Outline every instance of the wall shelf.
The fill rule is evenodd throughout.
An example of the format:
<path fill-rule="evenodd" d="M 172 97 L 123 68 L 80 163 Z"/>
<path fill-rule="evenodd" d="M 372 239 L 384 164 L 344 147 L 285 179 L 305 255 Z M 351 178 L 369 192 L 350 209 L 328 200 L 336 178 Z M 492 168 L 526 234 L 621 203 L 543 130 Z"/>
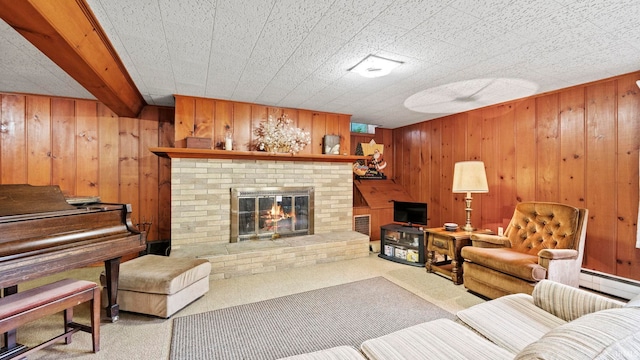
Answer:
<path fill-rule="evenodd" d="M 352 163 L 358 160 L 369 159 L 365 156 L 343 155 L 309 154 L 272 153 L 257 151 L 216 150 L 206 149 L 182 148 L 160 147 L 153 147 L 148 149 L 158 156 L 168 158 L 186 158 L 209 159 L 230 159 L 253 160 L 290 161 L 332 162 L 347 162 Z"/>

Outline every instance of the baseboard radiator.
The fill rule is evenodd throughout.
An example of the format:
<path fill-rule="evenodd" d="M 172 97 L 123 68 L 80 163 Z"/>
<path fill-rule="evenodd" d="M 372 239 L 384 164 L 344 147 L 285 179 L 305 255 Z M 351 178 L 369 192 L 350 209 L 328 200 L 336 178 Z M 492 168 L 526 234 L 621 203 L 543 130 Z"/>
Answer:
<path fill-rule="evenodd" d="M 581 269 L 580 282 L 580 286 L 585 288 L 624 299 L 630 299 L 640 293 L 640 281 L 624 278 L 609 274 L 587 269 Z"/>

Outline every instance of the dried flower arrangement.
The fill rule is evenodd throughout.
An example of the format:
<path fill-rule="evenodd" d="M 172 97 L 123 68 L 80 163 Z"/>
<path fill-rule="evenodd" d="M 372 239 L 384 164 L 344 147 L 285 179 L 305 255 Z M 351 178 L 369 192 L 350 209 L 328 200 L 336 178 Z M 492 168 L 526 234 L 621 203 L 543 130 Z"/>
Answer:
<path fill-rule="evenodd" d="M 282 152 L 297 153 L 310 143 L 310 134 L 292 125 L 292 121 L 285 113 L 282 117 L 275 119 L 270 115 L 266 121 L 262 121 L 259 127 L 255 130 L 257 149 L 269 152 Z"/>

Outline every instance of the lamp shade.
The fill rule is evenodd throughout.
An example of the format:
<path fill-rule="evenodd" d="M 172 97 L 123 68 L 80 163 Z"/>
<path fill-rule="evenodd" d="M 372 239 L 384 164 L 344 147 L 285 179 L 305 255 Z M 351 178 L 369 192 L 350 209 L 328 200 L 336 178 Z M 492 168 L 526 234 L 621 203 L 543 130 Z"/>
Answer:
<path fill-rule="evenodd" d="M 455 163 L 452 190 L 453 193 L 488 193 L 488 186 L 484 163 L 481 161 L 464 161 Z"/>

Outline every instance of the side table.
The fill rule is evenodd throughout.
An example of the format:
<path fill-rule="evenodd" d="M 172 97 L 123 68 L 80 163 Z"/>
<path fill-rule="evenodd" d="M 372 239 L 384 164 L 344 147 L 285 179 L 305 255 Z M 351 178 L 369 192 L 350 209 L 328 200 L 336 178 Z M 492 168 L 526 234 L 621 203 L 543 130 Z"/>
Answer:
<path fill-rule="evenodd" d="M 426 263 L 425 265 L 427 272 L 438 272 L 450 277 L 455 285 L 463 284 L 462 269 L 463 260 L 461 256 L 461 251 L 462 247 L 471 245 L 470 238 L 472 234 L 493 234 L 491 230 L 464 231 L 459 229 L 455 231 L 448 231 L 442 228 L 431 228 L 425 229 L 425 235 Z M 444 256 L 444 260 L 436 263 L 435 255 L 437 253 Z"/>

